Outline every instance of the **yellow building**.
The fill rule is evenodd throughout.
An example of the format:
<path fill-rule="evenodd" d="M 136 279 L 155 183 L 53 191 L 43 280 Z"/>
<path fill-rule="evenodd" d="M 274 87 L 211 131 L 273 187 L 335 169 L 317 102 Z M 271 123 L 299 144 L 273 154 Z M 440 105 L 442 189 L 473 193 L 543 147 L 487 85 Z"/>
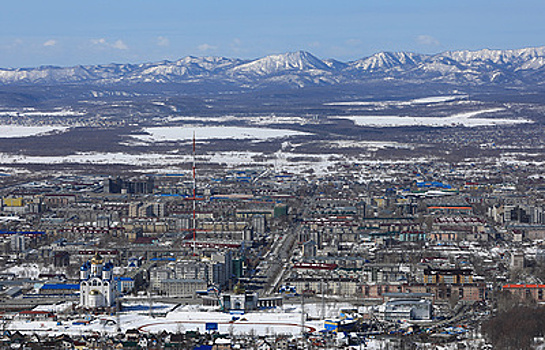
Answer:
<path fill-rule="evenodd" d="M 22 207 L 23 205 L 23 198 L 21 197 L 7 197 L 3 198 L 3 206 L 8 207 Z"/>

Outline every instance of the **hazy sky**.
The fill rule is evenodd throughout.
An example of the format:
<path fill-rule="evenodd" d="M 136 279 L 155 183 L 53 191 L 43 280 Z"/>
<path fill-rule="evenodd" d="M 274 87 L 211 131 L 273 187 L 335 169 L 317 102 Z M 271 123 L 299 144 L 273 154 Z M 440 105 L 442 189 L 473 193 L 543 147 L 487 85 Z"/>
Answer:
<path fill-rule="evenodd" d="M 545 45 L 545 0 L 457 0 L 453 1 L 433 0 L 289 0 L 264 1 L 258 0 L 146 0 L 4 0 L 0 6 L 0 67 L 24 67 L 44 65 L 57 65 L 98 64 L 174 60 L 188 55 L 199 56 L 208 55 L 247 58 L 258 58 L 269 54 L 300 50 L 309 51 L 321 58 L 332 58 L 347 61 L 365 57 L 380 51 L 410 51 L 424 53 L 435 53 L 449 50 L 490 48 L 494 49 L 517 48 Z"/>

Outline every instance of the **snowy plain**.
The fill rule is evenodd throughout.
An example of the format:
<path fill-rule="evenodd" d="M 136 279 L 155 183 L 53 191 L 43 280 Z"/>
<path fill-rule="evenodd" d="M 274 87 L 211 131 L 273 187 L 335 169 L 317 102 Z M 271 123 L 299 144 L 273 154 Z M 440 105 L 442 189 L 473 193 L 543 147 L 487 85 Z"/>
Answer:
<path fill-rule="evenodd" d="M 406 105 L 431 104 L 440 103 L 451 102 L 453 101 L 467 99 L 469 95 L 444 95 L 442 96 L 432 96 L 414 99 L 406 101 L 343 101 L 326 103 L 323 105 L 330 106 L 362 106 L 385 105 L 399 105 L 397 106 Z"/>
<path fill-rule="evenodd" d="M 15 138 L 35 136 L 46 134 L 54 132 L 61 132 L 66 131 L 69 127 L 59 126 L 34 126 L 12 125 L 0 125 L 0 138 Z"/>
<path fill-rule="evenodd" d="M 446 117 L 424 117 L 402 116 L 390 115 L 392 116 L 378 115 L 354 116 L 336 116 L 330 118 L 350 119 L 358 126 L 381 127 L 421 126 L 440 127 L 446 127 L 461 126 L 470 127 L 519 124 L 533 123 L 533 121 L 526 119 L 489 118 L 476 118 L 476 116 L 483 114 L 490 114 L 505 110 L 502 108 L 494 108 L 456 114 Z"/>
<path fill-rule="evenodd" d="M 85 114 L 85 113 L 80 112 L 67 109 L 61 109 L 50 111 L 40 111 L 30 108 L 31 109 L 11 110 L 0 110 L 0 117 L 60 117 L 81 116 Z"/>
<path fill-rule="evenodd" d="M 133 135 L 133 137 L 142 141 L 151 142 L 180 141 L 192 139 L 194 134 L 198 140 L 219 139 L 234 139 L 265 140 L 273 138 L 280 138 L 294 136 L 310 135 L 311 134 L 292 130 L 265 128 L 234 127 L 224 126 L 206 126 L 192 127 L 174 126 L 168 127 L 151 127 L 142 129 L 149 135 Z"/>

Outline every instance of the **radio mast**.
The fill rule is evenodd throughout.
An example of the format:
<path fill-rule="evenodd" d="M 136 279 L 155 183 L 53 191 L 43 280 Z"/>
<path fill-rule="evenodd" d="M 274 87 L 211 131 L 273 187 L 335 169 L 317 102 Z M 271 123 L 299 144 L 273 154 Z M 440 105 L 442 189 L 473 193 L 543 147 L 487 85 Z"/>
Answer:
<path fill-rule="evenodd" d="M 193 254 L 195 257 L 196 253 L 196 228 L 197 230 L 196 223 L 196 146 L 195 131 L 193 131 L 193 162 L 192 166 L 193 186 L 193 199 L 192 197 L 193 205 L 192 220 L 193 238 Z"/>

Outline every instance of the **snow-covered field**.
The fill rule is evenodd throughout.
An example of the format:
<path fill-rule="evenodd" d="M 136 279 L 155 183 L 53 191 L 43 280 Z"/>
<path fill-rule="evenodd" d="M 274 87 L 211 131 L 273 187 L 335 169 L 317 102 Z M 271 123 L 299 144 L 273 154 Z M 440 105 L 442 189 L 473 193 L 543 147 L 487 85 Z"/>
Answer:
<path fill-rule="evenodd" d="M 264 158 L 262 153 L 254 152 L 220 152 L 209 155 L 198 155 L 197 160 L 197 167 L 203 163 L 214 163 L 221 164 L 227 168 L 245 166 L 260 166 L 273 168 L 277 171 L 285 171 L 297 174 L 303 174 L 310 170 L 317 175 L 330 173 L 330 168 L 340 164 L 348 163 L 361 165 L 392 164 L 401 164 L 427 162 L 433 159 L 428 157 L 422 158 L 409 158 L 401 160 L 376 160 L 371 158 L 371 154 L 361 154 L 357 156 L 350 157 L 332 154 L 315 154 L 309 155 L 297 153 L 279 151 Z M 6 154 L 0 153 L 0 160 L 5 166 L 3 171 L 9 173 L 8 165 L 41 164 L 98 164 L 102 165 L 113 164 L 138 166 L 142 172 L 165 173 L 191 171 L 187 165 L 192 161 L 192 155 L 164 154 L 153 153 L 147 154 L 101 153 L 82 153 L 66 156 L 27 156 Z"/>
<path fill-rule="evenodd" d="M 154 304 L 154 309 L 164 311 L 167 316 L 153 317 L 148 315 L 147 304 L 129 305 L 141 311 L 124 312 L 120 316 L 120 327 L 122 332 L 132 329 L 137 329 L 143 332 L 158 333 L 165 331 L 173 333 L 191 331 L 207 332 L 205 328 L 206 323 L 217 323 L 219 332 L 224 334 L 269 336 L 282 335 L 300 336 L 302 330 L 301 315 L 301 309 L 298 304 L 288 305 L 278 308 L 265 311 L 253 312 L 234 316 L 227 313 L 216 312 L 212 309 L 194 305 L 188 305 L 177 308 L 173 305 L 163 304 Z M 75 335 L 107 334 L 112 335 L 118 334 L 117 318 L 113 316 L 98 316 L 88 324 L 74 324 L 74 321 L 38 321 L 14 320 L 8 323 L 6 329 L 41 335 L 58 335 L 62 334 Z M 321 316 L 321 306 L 317 304 L 305 304 L 305 314 L 314 320 L 304 322 L 304 328 L 306 332 L 319 332 L 324 329 L 324 322 Z M 462 343 L 476 349 L 483 345 L 482 339 L 462 341 L 433 347 L 434 349 L 449 350 L 459 349 L 458 344 Z M 326 303 L 325 319 L 332 318 L 338 315 L 340 308 L 352 306 L 347 303 Z M 387 348 L 391 341 L 387 339 L 373 339 L 367 338 L 365 348 L 375 350 Z M 35 310 L 62 312 L 71 308 L 70 302 L 56 305 L 46 306 L 38 306 Z M 339 339 L 344 338 L 344 334 L 338 334 Z"/>
<path fill-rule="evenodd" d="M 162 154 L 153 153 L 145 154 L 103 153 L 82 153 L 65 156 L 28 156 L 5 154 L 0 153 L 0 163 L 7 165 L 34 164 L 99 164 L 104 165 L 109 164 L 132 165 L 142 167 L 142 171 L 149 172 L 150 166 L 160 173 L 178 172 L 189 169 L 182 164 L 192 161 L 192 155 Z M 199 155 L 197 161 L 199 163 L 214 163 L 223 164 L 228 167 L 249 165 L 256 166 L 262 165 L 274 167 L 278 169 L 298 173 L 311 168 L 317 173 L 326 173 L 328 167 L 338 162 L 347 160 L 339 155 L 321 154 L 314 154 L 308 157 L 303 154 L 278 152 L 263 161 L 256 161 L 257 157 L 261 157 L 263 153 L 251 152 L 219 152 L 212 155 Z M 290 158 L 302 156 L 311 160 L 292 162 Z"/>
<path fill-rule="evenodd" d="M 231 115 L 220 116 L 218 117 L 211 117 L 193 116 L 189 115 L 187 116 L 170 116 L 166 118 L 166 121 L 171 122 L 196 122 L 194 121 L 203 122 L 214 122 L 218 123 L 234 121 L 241 119 Z"/>
<path fill-rule="evenodd" d="M 205 331 L 205 324 L 209 322 L 217 322 L 220 333 L 268 335 L 279 334 L 286 334 L 297 335 L 301 333 L 301 310 L 298 306 L 292 307 L 288 306 L 264 311 L 247 313 L 243 315 L 237 315 L 238 320 L 233 321 L 233 315 L 194 305 L 181 306 L 172 312 L 172 307 L 162 308 L 167 311 L 166 317 L 150 317 L 144 304 L 139 312 L 122 313 L 120 317 L 121 329 L 125 331 L 132 329 L 138 329 L 145 332 L 158 333 L 165 330 L 169 332 L 188 331 Z M 115 322 L 116 318 L 106 316 L 97 318 L 87 325 L 75 325 L 70 322 L 57 323 L 52 321 L 38 321 L 14 320 L 8 325 L 9 330 L 53 334 L 89 334 L 94 332 L 116 334 L 118 327 L 114 324 L 105 324 L 104 320 L 108 319 Z M 305 322 L 305 330 L 313 332 L 323 329 L 323 320 Z M 319 306 L 310 304 L 305 306 L 305 313 L 311 316 L 319 314 Z M 339 304 L 333 309 L 329 309 L 328 317 L 338 313 Z M 49 310 L 50 308 L 41 306 L 35 310 Z"/>
<path fill-rule="evenodd" d="M 201 164 L 220 164 L 226 169 L 237 167 L 262 167 L 303 175 L 307 174 L 318 175 L 328 174 L 337 166 L 347 164 L 357 164 L 362 170 L 360 174 L 360 181 L 372 180 L 376 175 L 365 170 L 367 166 L 402 164 L 415 164 L 433 161 L 434 157 L 417 157 L 393 160 L 379 160 L 372 158 L 374 151 L 386 148 L 399 148 L 412 149 L 413 145 L 407 144 L 384 142 L 350 142 L 327 142 L 333 147 L 361 147 L 365 145 L 367 151 L 352 156 L 325 153 L 317 154 L 308 154 L 285 151 L 278 151 L 272 154 L 265 154 L 257 152 L 220 152 L 197 156 L 197 167 Z M 0 163 L 4 165 L 1 170 L 5 174 L 13 175 L 26 172 L 20 169 L 19 165 L 42 164 L 90 164 L 107 165 L 112 164 L 138 167 L 140 172 L 161 174 L 191 172 L 188 164 L 192 162 L 192 156 L 187 154 L 163 153 L 130 154 L 122 153 L 81 153 L 65 156 L 29 156 L 0 153 Z M 485 161 L 500 166 L 506 164 L 520 164 L 540 166 L 544 163 L 537 160 L 521 160 L 514 157 L 503 157 L 489 158 Z M 382 174 L 382 178 L 377 174 L 376 180 L 387 180 Z M 468 165 L 476 161 L 472 158 L 467 158 Z"/>
<path fill-rule="evenodd" d="M 50 111 L 39 111 L 32 109 L 24 109 L 20 110 L 8 110 L 0 111 L 0 117 L 53 117 L 76 116 L 81 116 L 85 113 L 65 109 L 61 109 Z"/>
<path fill-rule="evenodd" d="M 248 120 L 249 124 L 260 125 L 283 124 L 290 124 L 303 125 L 316 122 L 310 118 L 298 117 L 293 116 L 291 117 L 281 116 L 269 115 L 271 116 L 255 117 Z"/>
<path fill-rule="evenodd" d="M 526 119 L 487 118 L 476 118 L 476 116 L 483 114 L 490 114 L 504 110 L 503 108 L 496 108 L 456 114 L 446 117 L 423 117 L 401 116 L 382 116 L 378 115 L 358 116 L 337 116 L 334 118 L 339 118 L 353 120 L 355 124 L 360 126 L 383 127 L 418 126 L 445 127 L 456 126 L 476 127 L 481 126 L 508 125 L 516 124 L 533 123 L 533 121 Z"/>
<path fill-rule="evenodd" d="M 425 104 L 440 103 L 453 101 L 461 99 L 465 99 L 469 97 L 466 95 L 446 95 L 444 96 L 433 96 L 415 99 L 408 101 L 409 103 L 414 104 Z"/>
<path fill-rule="evenodd" d="M 343 101 L 327 103 L 323 105 L 330 106 L 362 106 L 385 105 L 403 105 L 426 104 L 431 104 L 449 102 L 468 98 L 468 95 L 445 95 L 443 96 L 433 96 L 414 99 L 406 101 Z"/>
<path fill-rule="evenodd" d="M 10 138 L 27 137 L 45 134 L 53 132 L 62 132 L 69 128 L 68 127 L 60 126 L 33 126 L 11 125 L 0 125 L 0 138 Z"/>
<path fill-rule="evenodd" d="M 260 128 L 211 126 L 203 127 L 186 127 L 174 126 L 172 127 L 152 127 L 142 129 L 149 135 L 133 135 L 133 137 L 146 142 L 155 142 L 176 141 L 191 140 L 194 133 L 197 140 L 218 139 L 248 139 L 265 140 L 275 138 L 280 138 L 294 136 L 311 135 L 303 132 L 282 129 Z"/>
<path fill-rule="evenodd" d="M 403 149 L 414 149 L 415 145 L 404 143 L 395 142 L 373 141 L 360 141 L 342 140 L 337 141 L 329 141 L 328 143 L 335 147 L 344 148 L 358 147 L 365 148 L 369 150 L 374 150 L 390 148 Z"/>

